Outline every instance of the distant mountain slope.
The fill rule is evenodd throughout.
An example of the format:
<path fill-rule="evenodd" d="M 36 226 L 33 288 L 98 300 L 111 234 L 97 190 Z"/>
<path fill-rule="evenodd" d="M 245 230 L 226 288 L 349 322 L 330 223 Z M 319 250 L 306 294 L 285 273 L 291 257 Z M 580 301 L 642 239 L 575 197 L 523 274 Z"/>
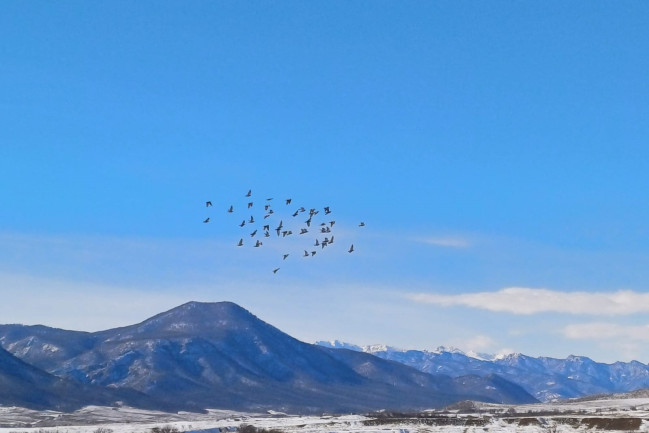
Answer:
<path fill-rule="evenodd" d="M 0 327 L 0 341 L 4 347 L 52 373 L 88 384 L 135 390 L 173 406 L 179 402 L 199 408 L 272 409 L 293 412 L 344 412 L 383 409 L 417 409 L 437 407 L 468 398 L 496 402 L 525 402 L 535 400 L 520 388 L 506 381 L 480 378 L 460 381 L 441 375 L 430 375 L 399 363 L 392 362 L 367 354 L 344 350 L 332 350 L 301 342 L 260 320 L 249 312 L 233 303 L 204 303 L 190 302 L 134 325 L 93 333 L 81 333 L 44 328 L 7 325 Z"/>
<path fill-rule="evenodd" d="M 586 357 L 573 356 L 563 359 L 544 357 L 535 358 L 520 354 L 513 354 L 501 357 L 469 356 L 456 349 L 439 348 L 434 351 L 400 350 L 382 345 L 378 345 L 361 347 L 340 342 L 317 342 L 325 347 L 350 347 L 389 360 L 396 361 L 430 374 L 439 373 L 455 377 L 472 374 L 482 376 L 495 374 L 521 386 L 540 401 L 550 401 L 560 399 L 580 397 L 593 394 L 624 392 L 629 392 L 637 389 L 649 387 L 649 366 L 636 361 L 626 363 L 618 362 L 611 364 L 598 363 Z"/>
<path fill-rule="evenodd" d="M 84 385 L 71 380 L 63 379 L 55 376 L 26 363 L 0 347 L 0 406 L 16 406 L 37 409 L 73 410 L 89 404 L 102 405 L 129 404 L 147 408 L 153 408 L 159 406 L 161 402 L 156 402 L 144 395 L 130 391 L 123 391 L 88 385 Z"/>

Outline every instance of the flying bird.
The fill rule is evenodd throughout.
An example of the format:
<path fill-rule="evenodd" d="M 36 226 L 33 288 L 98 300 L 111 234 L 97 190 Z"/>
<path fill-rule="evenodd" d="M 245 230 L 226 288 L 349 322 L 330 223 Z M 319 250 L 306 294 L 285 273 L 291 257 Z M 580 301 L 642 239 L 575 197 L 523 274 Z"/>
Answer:
<path fill-rule="evenodd" d="M 212 206 L 212 202 L 210 201 L 206 201 L 206 207 Z"/>
<path fill-rule="evenodd" d="M 251 208 L 253 206 L 253 202 L 249 202 L 248 204 L 248 208 Z"/>
<path fill-rule="evenodd" d="M 288 253 L 283 255 L 283 260 L 284 260 L 290 255 Z"/>
<path fill-rule="evenodd" d="M 269 225 L 264 225 L 263 228 L 264 231 L 268 231 L 269 229 Z"/>
<path fill-rule="evenodd" d="M 207 218 L 202 222 L 205 223 L 209 223 L 210 219 L 209 217 Z"/>
<path fill-rule="evenodd" d="M 354 245 L 352 244 L 349 249 L 348 252 L 351 253 L 354 251 Z"/>
<path fill-rule="evenodd" d="M 253 246 L 256 247 L 260 247 L 262 244 L 262 242 L 258 240 L 257 240 L 255 245 Z"/>
<path fill-rule="evenodd" d="M 364 227 L 365 225 L 365 223 L 364 222 L 360 222 L 359 227 Z"/>
<path fill-rule="evenodd" d="M 300 232 L 300 234 L 304 234 L 308 232 L 308 230 L 303 228 L 302 228 Z"/>
<path fill-rule="evenodd" d="M 247 194 L 246 193 L 245 197 L 250 197 L 251 195 L 251 190 L 249 190 Z"/>
<path fill-rule="evenodd" d="M 295 212 L 292 216 L 295 217 L 298 215 L 299 211 L 300 210 L 296 211 Z"/>
<path fill-rule="evenodd" d="M 249 222 L 249 223 L 253 224 L 251 223 L 254 223 L 254 218 L 255 217 L 251 216 Z"/>
<path fill-rule="evenodd" d="M 256 235 L 257 231 L 258 230 L 254 230 L 250 235 L 252 237 L 254 237 Z"/>
<path fill-rule="evenodd" d="M 275 268 L 274 270 L 273 268 L 273 272 L 275 275 L 280 268 Z"/>
<path fill-rule="evenodd" d="M 238 226 L 243 227 L 245 225 L 246 221 L 244 219 L 241 224 Z"/>
<path fill-rule="evenodd" d="M 288 198 L 290 199 L 286 199 L 286 205 L 289 205 L 291 203 L 292 199 Z"/>
<path fill-rule="evenodd" d="M 304 253 L 304 257 L 309 257 L 309 254 L 307 250 L 305 250 Z"/>
<path fill-rule="evenodd" d="M 242 237 L 237 245 L 238 246 L 243 246 L 243 239 Z"/>
<path fill-rule="evenodd" d="M 331 207 L 326 206 L 328 207 L 324 207 L 325 214 L 327 214 L 331 213 L 330 208 Z"/>
<path fill-rule="evenodd" d="M 233 206 L 231 205 L 228 210 L 227 212 L 232 213 L 233 211 Z"/>

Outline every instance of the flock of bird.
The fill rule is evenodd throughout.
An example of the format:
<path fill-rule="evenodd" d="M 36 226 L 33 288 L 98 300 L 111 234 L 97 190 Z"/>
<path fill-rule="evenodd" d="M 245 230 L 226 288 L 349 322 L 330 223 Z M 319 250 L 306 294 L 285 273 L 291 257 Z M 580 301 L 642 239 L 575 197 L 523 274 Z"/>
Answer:
<path fill-rule="evenodd" d="M 276 237 L 281 239 L 294 236 L 294 232 L 289 226 L 295 227 L 295 236 L 300 237 L 312 232 L 317 234 L 314 242 L 310 248 L 304 250 L 302 257 L 306 258 L 316 256 L 318 249 L 323 250 L 333 244 L 336 239 L 332 230 L 337 221 L 330 216 L 332 212 L 329 205 L 321 208 L 314 208 L 296 207 L 294 211 L 285 215 L 292 215 L 285 226 L 283 216 L 278 223 L 273 223 L 281 212 L 275 212 L 273 197 L 266 198 L 261 205 L 257 202 L 253 201 L 252 190 L 248 190 L 247 194 L 244 195 L 246 204 L 242 205 L 246 214 L 251 216 L 243 219 L 238 225 L 241 230 L 252 229 L 245 237 L 241 237 L 236 244 L 237 248 L 247 245 L 257 248 L 262 247 L 264 238 Z M 283 209 L 292 204 L 292 198 L 283 199 Z M 235 214 L 235 205 L 230 205 L 225 212 Z M 354 246 L 352 243 L 348 248 L 347 253 L 354 253 Z M 282 260 L 286 260 L 291 254 L 287 252 L 282 254 Z M 257 213 L 257 220 L 254 214 L 263 207 L 263 216 Z M 208 208 L 213 206 L 211 201 L 206 201 L 204 205 Z M 275 275 L 281 267 L 276 267 L 272 271 Z M 366 222 L 359 222 L 358 227 L 364 227 Z M 202 223 L 209 223 L 211 218 L 207 217 Z M 327 217 L 322 221 L 318 221 L 319 217 Z M 251 238 L 251 242 L 243 241 L 249 237 Z M 299 221 L 296 228 L 294 222 Z M 304 220 L 305 215 L 309 217 Z"/>

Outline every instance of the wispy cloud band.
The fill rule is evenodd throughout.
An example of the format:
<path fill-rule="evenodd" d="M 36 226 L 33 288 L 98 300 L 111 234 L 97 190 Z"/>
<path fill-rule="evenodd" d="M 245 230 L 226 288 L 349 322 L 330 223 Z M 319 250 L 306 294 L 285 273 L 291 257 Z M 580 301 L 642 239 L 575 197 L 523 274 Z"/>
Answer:
<path fill-rule="evenodd" d="M 471 245 L 468 239 L 460 237 L 436 237 L 433 236 L 429 237 L 421 237 L 413 239 L 418 242 L 430 245 L 439 247 L 456 248 L 467 248 Z"/>
<path fill-rule="evenodd" d="M 574 340 L 603 340 L 620 339 L 634 341 L 649 342 L 649 325 L 623 325 L 614 323 L 596 322 L 589 323 L 572 324 L 565 327 L 562 332 L 565 337 Z"/>
<path fill-rule="evenodd" d="M 623 290 L 612 292 L 566 292 L 543 289 L 513 287 L 491 292 L 466 293 L 450 295 L 442 294 L 418 293 L 408 294 L 407 297 L 412 301 L 443 306 L 460 306 L 521 315 L 527 315 L 551 312 L 580 315 L 626 315 L 649 312 L 649 293 L 641 293 L 628 290 Z"/>

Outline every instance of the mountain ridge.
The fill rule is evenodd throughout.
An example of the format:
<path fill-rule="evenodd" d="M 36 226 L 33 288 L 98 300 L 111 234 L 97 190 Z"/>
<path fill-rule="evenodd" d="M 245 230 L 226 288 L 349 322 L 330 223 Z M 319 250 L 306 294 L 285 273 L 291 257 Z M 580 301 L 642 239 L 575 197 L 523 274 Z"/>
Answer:
<path fill-rule="evenodd" d="M 189 302 L 132 325 L 90 333 L 27 327 L 16 325 L 0 325 L 0 344 L 27 362 L 52 374 L 87 385 L 108 387 L 142 393 L 171 407 L 180 400 L 183 407 L 249 410 L 271 409 L 289 412 L 343 412 L 373 410 L 386 408 L 403 409 L 439 407 L 458 400 L 473 399 L 495 402 L 530 402 L 536 400 L 519 387 L 506 381 L 501 383 L 493 378 L 469 377 L 462 379 L 422 372 L 406 365 L 359 352 L 329 349 L 302 342 L 261 320 L 247 310 L 231 302 L 211 303 Z"/>
<path fill-rule="evenodd" d="M 467 354 L 458 349 L 440 347 L 434 351 L 420 350 L 403 350 L 383 345 L 360 346 L 338 341 L 332 342 L 316 342 L 325 347 L 336 346 L 353 348 L 383 358 L 403 363 L 424 372 L 433 373 L 443 373 L 455 377 L 470 374 L 496 374 L 521 386 L 538 399 L 547 402 L 563 399 L 584 397 L 588 395 L 627 392 L 649 387 L 649 365 L 634 361 L 629 362 L 599 363 L 585 356 L 571 355 L 564 359 L 545 357 L 532 357 L 519 353 L 496 356 Z"/>

